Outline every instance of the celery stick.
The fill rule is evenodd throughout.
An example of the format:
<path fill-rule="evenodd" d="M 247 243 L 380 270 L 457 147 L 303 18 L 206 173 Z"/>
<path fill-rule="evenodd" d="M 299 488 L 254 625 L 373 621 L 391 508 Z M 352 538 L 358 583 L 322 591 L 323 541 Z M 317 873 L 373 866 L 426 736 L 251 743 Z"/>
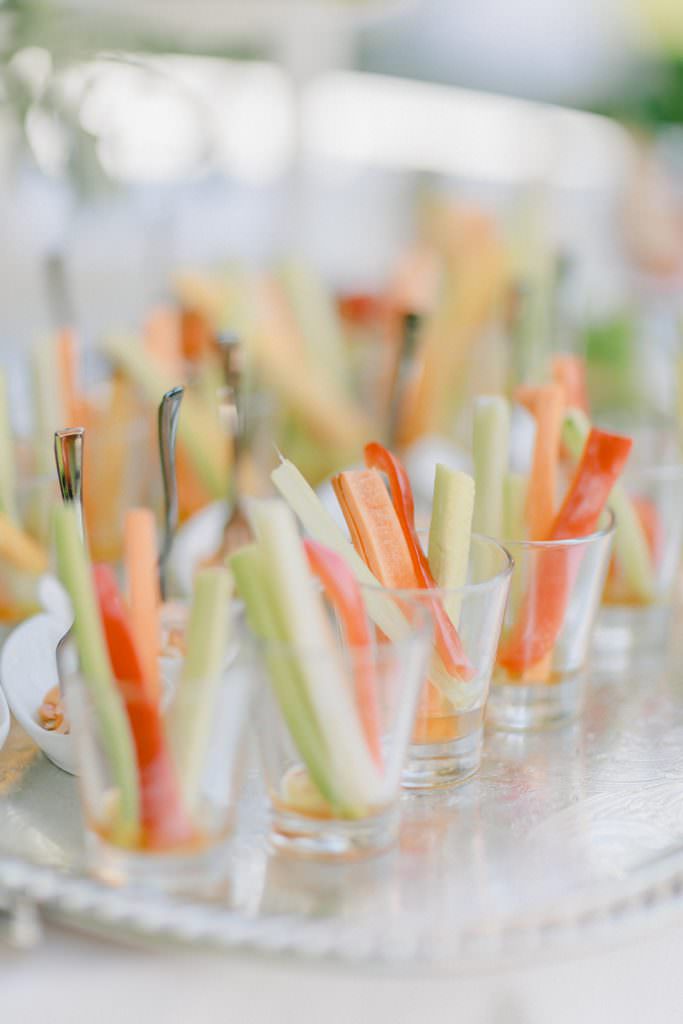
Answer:
<path fill-rule="evenodd" d="M 498 396 L 481 396 L 475 401 L 473 436 L 473 451 L 476 486 L 472 527 L 478 532 L 494 538 L 501 538 L 503 525 L 503 495 L 504 479 L 508 469 L 509 425 L 509 404 L 505 398 Z"/>
<path fill-rule="evenodd" d="M 251 629 L 266 646 L 265 653 L 269 671 L 269 678 L 292 738 L 316 787 L 332 807 L 338 806 L 333 779 L 330 775 L 328 754 L 315 717 L 302 675 L 295 660 L 287 656 L 283 648 L 287 641 L 284 625 L 279 619 L 263 557 L 258 545 L 252 544 L 240 549 L 230 557 L 230 566 L 235 579 L 238 591 L 244 602 Z"/>
<path fill-rule="evenodd" d="M 19 518 L 16 500 L 16 482 L 13 449 L 12 433 L 9 409 L 6 375 L 0 370 L 0 511 L 6 515 L 12 522 L 19 524 Z"/>
<path fill-rule="evenodd" d="M 469 474 L 451 469 L 442 464 L 437 464 L 436 468 L 429 538 L 428 559 L 432 573 L 439 586 L 452 589 L 462 587 L 467 580 L 475 489 L 474 480 Z M 449 595 L 444 604 L 447 613 L 457 627 L 461 602 L 459 595 Z"/>
<path fill-rule="evenodd" d="M 187 650 L 172 713 L 171 730 L 174 751 L 187 808 L 192 811 L 197 805 L 203 770 L 225 655 L 230 623 L 229 619 L 232 579 L 226 568 L 208 568 L 199 572 L 195 577 L 187 638 Z"/>
<path fill-rule="evenodd" d="M 75 426 L 79 424 L 66 424 L 60 388 L 56 386 L 58 372 L 55 351 L 55 339 L 51 337 L 41 340 L 35 347 L 31 355 L 32 371 L 32 392 L 34 419 L 32 432 L 35 446 L 35 461 L 37 473 L 54 473 L 54 459 L 52 447 L 52 439 L 55 431 L 67 426 Z"/>
<path fill-rule="evenodd" d="M 204 485 L 214 498 L 225 496 L 228 474 L 227 449 L 224 436 L 217 418 L 196 395 L 186 391 L 178 426 L 180 438 L 186 446 L 188 454 Z M 104 353 L 127 374 L 142 390 L 149 401 L 158 404 L 163 394 L 178 384 L 163 368 L 159 367 L 135 338 L 118 336 L 105 339 L 103 346 Z"/>
<path fill-rule="evenodd" d="M 274 599 L 284 620 L 289 643 L 302 651 L 301 664 L 309 695 L 329 751 L 333 775 L 337 783 L 348 814 L 361 816 L 381 801 L 382 781 L 366 744 L 352 693 L 331 641 L 329 625 L 318 589 L 311 575 L 293 514 L 284 501 L 274 500 L 253 502 L 251 518 L 262 549 Z M 314 661 L 322 656 L 322 664 L 318 667 Z M 313 651 L 313 657 L 307 656 L 306 651 Z"/>
<path fill-rule="evenodd" d="M 54 512 L 56 549 L 59 578 L 68 591 L 74 612 L 74 631 L 80 658 L 83 681 L 90 691 L 114 781 L 118 789 L 117 820 L 121 841 L 133 842 L 136 838 L 139 821 L 139 792 L 135 751 L 128 720 L 111 671 L 104 633 L 98 609 L 88 558 L 81 539 L 77 510 L 72 503 L 56 507 Z"/>
<path fill-rule="evenodd" d="M 639 600 L 646 603 L 654 600 L 656 587 L 655 572 L 646 534 L 636 510 L 621 482 L 616 482 L 607 503 L 615 515 L 615 553 L 630 591 Z M 574 460 L 579 461 L 590 430 L 590 421 L 582 410 L 570 409 L 564 419 L 562 434 L 562 441 Z"/>
<path fill-rule="evenodd" d="M 297 261 L 289 260 L 281 268 L 279 275 L 297 321 L 310 359 L 321 367 L 335 383 L 346 387 L 349 371 L 345 341 L 338 315 L 330 295 L 320 278 L 311 272 L 307 266 Z"/>
<path fill-rule="evenodd" d="M 288 460 L 284 460 L 271 474 L 272 482 L 300 520 L 308 534 L 314 539 L 332 549 L 346 561 L 360 584 L 380 588 L 380 584 L 338 525 L 327 511 L 315 492 L 294 464 Z M 393 601 L 378 589 L 377 592 L 366 591 L 364 595 L 369 615 L 380 629 L 395 643 L 408 634 L 409 626 L 404 616 Z"/>
<path fill-rule="evenodd" d="M 504 479 L 503 512 L 503 538 L 511 540 L 524 540 L 526 532 L 526 515 L 525 511 L 527 495 L 528 479 L 525 474 L 514 472 L 508 472 Z"/>

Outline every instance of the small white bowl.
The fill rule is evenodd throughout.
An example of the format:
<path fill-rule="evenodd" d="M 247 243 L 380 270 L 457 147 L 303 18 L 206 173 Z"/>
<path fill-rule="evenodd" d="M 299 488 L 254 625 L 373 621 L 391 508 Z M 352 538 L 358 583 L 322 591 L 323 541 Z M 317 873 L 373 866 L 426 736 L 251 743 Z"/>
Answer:
<path fill-rule="evenodd" d="M 0 659 L 0 680 L 12 714 L 52 763 L 70 774 L 76 774 L 76 756 L 72 737 L 44 729 L 39 723 L 38 713 L 47 692 L 58 683 L 56 647 L 65 630 L 64 620 L 53 615 L 39 614 L 28 619 L 13 630 L 4 645 Z M 0 708 L 0 740 L 2 737 L 2 713 Z"/>

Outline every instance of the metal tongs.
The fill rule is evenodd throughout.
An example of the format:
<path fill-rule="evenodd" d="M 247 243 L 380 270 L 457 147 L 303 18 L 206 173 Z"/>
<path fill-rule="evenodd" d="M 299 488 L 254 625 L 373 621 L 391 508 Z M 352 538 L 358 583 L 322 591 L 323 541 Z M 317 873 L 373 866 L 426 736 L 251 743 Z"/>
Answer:
<path fill-rule="evenodd" d="M 84 538 L 83 493 L 83 456 L 85 431 L 82 426 L 57 430 L 54 435 L 54 453 L 61 496 L 64 504 L 75 504 L 81 537 Z M 70 668 L 66 661 L 67 654 L 66 641 L 71 632 L 71 626 L 59 639 L 56 649 L 57 664 L 60 693 L 64 696 L 64 680 Z"/>
<path fill-rule="evenodd" d="M 160 589 L 162 600 L 166 600 L 168 583 L 167 572 L 168 563 L 178 522 L 178 501 L 176 467 L 175 463 L 178 422 L 184 391 L 183 386 L 177 386 L 164 394 L 158 409 L 158 440 L 164 495 L 164 534 L 158 564 Z"/>

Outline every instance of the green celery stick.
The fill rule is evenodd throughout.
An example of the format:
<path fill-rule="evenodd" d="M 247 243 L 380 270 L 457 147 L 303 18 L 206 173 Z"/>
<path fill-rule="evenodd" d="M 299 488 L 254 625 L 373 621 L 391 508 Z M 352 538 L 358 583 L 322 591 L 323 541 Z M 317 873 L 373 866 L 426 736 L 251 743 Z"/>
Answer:
<path fill-rule="evenodd" d="M 227 644 L 230 621 L 229 617 L 232 588 L 232 577 L 226 568 L 206 568 L 195 576 L 187 639 L 187 651 L 172 712 L 171 731 L 174 751 L 187 808 L 192 811 L 197 805 L 203 769 Z"/>
<path fill-rule="evenodd" d="M 9 408 L 6 377 L 4 372 L 0 371 L 0 511 L 15 523 L 19 525 L 19 518 L 16 500 L 16 482 L 13 449 L 12 433 Z"/>
<path fill-rule="evenodd" d="M 432 511 L 429 535 L 428 560 L 433 575 L 439 586 L 453 589 L 461 587 L 466 583 L 467 579 L 475 490 L 474 480 L 469 474 L 451 469 L 442 464 L 437 464 L 434 485 Z M 451 595 L 445 603 L 446 612 L 457 627 L 461 602 L 458 595 Z"/>
<path fill-rule="evenodd" d="M 294 260 L 289 260 L 281 268 L 279 275 L 299 326 L 309 357 L 327 373 L 335 386 L 340 385 L 346 391 L 349 371 L 346 345 L 340 321 L 330 294 L 319 277 L 312 273 L 306 265 Z"/>
<path fill-rule="evenodd" d="M 273 596 L 285 625 L 288 643 L 302 651 L 300 662 L 310 699 L 329 752 L 332 771 L 348 816 L 362 815 L 381 802 L 383 787 L 381 778 L 367 746 L 348 680 L 337 658 L 321 596 L 310 572 L 293 513 L 283 500 L 254 501 L 251 510 L 251 520 L 263 552 Z M 307 657 L 307 651 L 315 652 Z"/>
<path fill-rule="evenodd" d="M 55 507 L 54 515 L 58 576 L 69 593 L 74 613 L 74 631 L 80 658 L 83 680 L 90 691 L 113 777 L 118 789 L 117 822 L 123 842 L 135 842 L 139 824 L 139 791 L 135 750 L 126 713 L 113 678 L 88 558 L 81 538 L 77 511 L 73 503 Z"/>
<path fill-rule="evenodd" d="M 224 437 L 218 420 L 197 396 L 186 391 L 178 424 L 179 436 L 186 446 L 188 454 L 207 490 L 216 498 L 225 496 L 228 476 L 227 463 L 222 454 L 225 449 Z M 157 404 L 165 392 L 178 384 L 162 368 L 158 367 L 145 350 L 143 344 L 133 337 L 111 336 L 103 341 L 103 352 L 137 384 L 150 402 Z"/>
<path fill-rule="evenodd" d="M 296 662 L 277 647 L 287 643 L 286 631 L 277 614 L 277 602 L 272 600 L 271 585 L 259 545 L 251 544 L 240 549 L 230 557 L 229 563 L 236 582 L 237 589 L 244 602 L 250 627 L 258 638 L 266 644 L 266 655 L 270 680 L 289 731 L 313 781 L 322 796 L 335 808 L 339 804 L 335 791 L 334 781 L 330 775 L 327 750 L 315 717 L 302 675 Z"/>
<path fill-rule="evenodd" d="M 504 490 L 503 538 L 511 540 L 524 540 L 526 533 L 526 504 L 528 484 L 528 479 L 523 473 L 510 472 L 505 477 Z M 515 614 L 523 594 L 525 586 L 525 581 L 520 567 L 511 577 L 508 602 L 511 612 Z"/>
<path fill-rule="evenodd" d="M 502 396 L 481 396 L 475 400 L 473 434 L 473 453 L 476 485 L 473 518 L 473 527 L 477 532 L 497 539 L 501 537 L 503 529 L 503 493 L 504 481 L 508 468 L 509 428 L 509 403 Z"/>
<path fill-rule="evenodd" d="M 615 516 L 615 553 L 625 577 L 628 587 L 635 597 L 646 604 L 654 600 L 656 587 L 655 573 L 647 538 L 638 514 L 622 483 L 618 481 L 613 487 L 608 503 Z M 580 458 L 590 430 L 590 421 L 582 410 L 570 408 L 563 421 L 562 442 L 576 462 Z"/>

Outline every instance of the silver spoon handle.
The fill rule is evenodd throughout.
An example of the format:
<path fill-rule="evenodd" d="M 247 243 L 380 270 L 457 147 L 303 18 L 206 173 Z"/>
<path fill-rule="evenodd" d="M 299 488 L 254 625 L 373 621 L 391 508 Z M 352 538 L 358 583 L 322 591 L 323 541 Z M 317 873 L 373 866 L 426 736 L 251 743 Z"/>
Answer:
<path fill-rule="evenodd" d="M 84 534 L 83 505 L 83 455 L 85 431 L 83 427 L 61 429 L 54 433 L 54 452 L 60 490 L 62 498 L 65 503 L 74 503 L 77 510 L 80 530 L 82 538 Z"/>
<path fill-rule="evenodd" d="M 178 386 L 165 393 L 160 403 L 158 415 L 158 437 L 164 496 L 164 534 L 159 560 L 159 573 L 162 598 L 166 597 L 166 574 L 167 564 L 178 522 L 178 501 L 175 456 L 179 414 L 184 391 L 183 386 Z"/>

